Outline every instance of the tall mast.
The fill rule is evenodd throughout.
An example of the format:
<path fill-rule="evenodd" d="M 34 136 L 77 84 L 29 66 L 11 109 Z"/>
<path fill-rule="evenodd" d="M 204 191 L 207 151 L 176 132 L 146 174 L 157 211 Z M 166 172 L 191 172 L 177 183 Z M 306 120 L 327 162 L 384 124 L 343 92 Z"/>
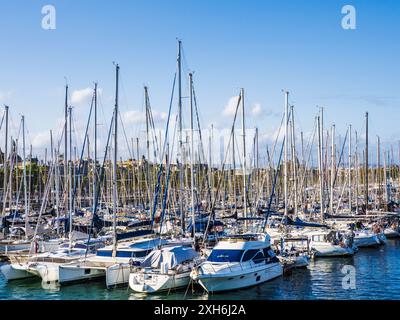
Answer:
<path fill-rule="evenodd" d="M 384 170 L 384 175 L 385 193 L 385 210 L 389 209 L 387 207 L 389 200 L 388 186 L 387 173 L 387 169 L 386 154 L 386 150 L 383 151 Z M 389 151 L 388 154 L 389 156 Z"/>
<path fill-rule="evenodd" d="M 119 90 L 118 92 L 119 86 L 119 66 L 117 63 L 116 68 L 116 85 L 115 98 L 114 121 L 114 148 L 113 171 L 113 251 L 112 256 L 114 257 L 116 256 L 117 242 L 116 226 L 117 206 L 117 149 L 117 144 L 118 122 L 118 96 Z"/>
<path fill-rule="evenodd" d="M 246 140 L 245 131 L 245 115 L 244 94 L 244 89 L 242 88 L 240 93 L 241 97 L 242 115 L 242 129 L 243 149 L 243 198 L 244 212 L 243 214 L 244 218 L 247 218 L 247 206 L 246 177 L 246 147 L 245 138 Z M 247 225 L 247 220 L 246 223 Z"/>
<path fill-rule="evenodd" d="M 213 150 L 212 146 L 213 142 L 213 124 L 211 124 L 211 127 L 209 139 L 209 174 L 210 192 L 210 203 L 211 201 L 213 196 L 214 181 L 213 176 L 213 171 L 212 173 L 213 167 L 213 163 L 212 156 Z M 210 204 L 211 207 L 211 202 Z"/>
<path fill-rule="evenodd" d="M 255 157 L 256 161 L 256 169 L 257 183 L 256 181 L 257 190 L 257 192 L 260 185 L 260 180 L 259 163 L 259 134 L 257 126 L 256 128 L 256 144 L 255 142 L 256 153 Z"/>
<path fill-rule="evenodd" d="M 22 124 L 22 129 L 23 149 L 23 172 L 24 196 L 25 216 L 25 236 L 27 240 L 28 238 L 29 216 L 28 204 L 27 183 L 26 164 L 26 160 L 25 131 L 25 120 L 23 114 L 21 118 Z"/>
<path fill-rule="evenodd" d="M 368 207 L 368 166 L 369 168 L 368 161 L 368 113 L 367 111 L 365 115 L 366 123 L 366 136 L 365 155 L 365 196 L 364 194 L 365 202 L 365 213 L 367 213 Z"/>
<path fill-rule="evenodd" d="M 55 180 L 55 176 L 53 175 L 50 176 L 51 182 L 51 201 L 52 207 L 53 209 L 55 204 L 54 197 Z M 53 141 L 52 130 L 50 130 L 50 149 L 51 161 L 51 165 L 49 165 L 49 169 L 53 164 L 54 166 L 54 156 L 53 145 Z M 30 155 L 30 169 L 32 166 L 32 159 Z M 31 190 L 29 188 L 29 194 L 31 194 Z M 31 178 L 31 173 L 30 175 L 30 180 Z"/>
<path fill-rule="evenodd" d="M 9 106 L 5 106 L 5 141 L 4 162 L 3 173 L 4 171 L 3 186 L 3 214 L 4 216 L 6 206 L 7 196 L 7 182 L 8 178 L 7 171 L 8 149 L 8 124 L 9 110 Z"/>
<path fill-rule="evenodd" d="M 149 127 L 150 119 L 150 113 L 148 99 L 149 101 L 148 94 L 148 89 L 146 85 L 144 88 L 144 92 L 146 119 L 146 148 L 147 152 L 146 171 L 146 178 L 148 187 L 147 189 L 150 212 L 152 212 L 152 202 L 150 190 L 151 186 L 150 175 L 150 131 Z"/>
<path fill-rule="evenodd" d="M 68 197 L 67 189 L 68 177 L 68 172 L 67 168 L 68 164 L 68 155 L 67 157 L 68 149 L 67 125 L 68 123 L 68 85 L 66 85 L 65 90 L 65 96 L 64 117 L 65 120 L 64 125 L 64 196 L 64 201 L 65 201 L 64 205 L 65 217 L 67 217 Z"/>
<path fill-rule="evenodd" d="M 94 150 L 93 171 L 93 211 L 94 209 L 97 196 L 97 87 L 98 85 L 96 81 L 94 89 Z M 97 212 L 93 212 L 94 215 Z"/>
<path fill-rule="evenodd" d="M 236 213 L 237 211 L 237 200 L 236 181 L 236 171 L 235 152 L 235 130 L 232 130 L 232 156 L 233 174 L 233 194 L 234 198 L 235 208 L 234 212 Z"/>
<path fill-rule="evenodd" d="M 324 221 L 324 200 L 323 183 L 324 185 L 323 177 L 323 173 L 322 152 L 322 148 L 321 119 L 321 115 L 319 114 L 317 118 L 318 122 L 318 157 L 319 171 L 320 191 L 320 201 L 321 219 L 323 223 Z"/>
<path fill-rule="evenodd" d="M 190 103 L 191 125 L 191 151 L 190 155 L 191 163 L 191 196 L 192 218 L 193 238 L 194 244 L 195 242 L 195 216 L 194 195 L 194 159 L 195 155 L 194 148 L 194 137 L 193 130 L 194 132 L 193 109 L 193 84 L 192 73 L 189 73 L 189 83 L 190 99 Z"/>
<path fill-rule="evenodd" d="M 381 191 L 381 180 L 380 161 L 380 138 L 381 137 L 377 136 L 377 174 L 378 192 L 377 200 L 378 206 L 378 210 L 380 209 Z"/>
<path fill-rule="evenodd" d="M 296 155 L 295 139 L 295 135 L 294 110 L 294 106 L 291 106 L 291 136 L 292 156 L 292 163 L 293 169 L 292 167 L 293 172 L 294 190 L 294 214 L 297 215 L 297 198 L 298 194 L 297 177 Z"/>
<path fill-rule="evenodd" d="M 289 107 L 288 102 L 289 92 L 285 90 L 285 115 L 284 117 L 285 125 L 284 156 L 284 214 L 286 218 L 288 215 L 288 135 L 289 137 L 288 128 L 288 119 Z"/>
<path fill-rule="evenodd" d="M 72 215 L 73 207 L 72 199 L 73 173 L 73 167 L 72 146 L 72 107 L 69 107 L 69 247 L 71 250 L 72 246 L 72 237 L 73 213 Z"/>
<path fill-rule="evenodd" d="M 358 148 L 358 134 L 356 130 L 355 132 L 355 171 L 356 186 L 355 190 L 356 194 L 355 196 L 356 214 L 358 214 L 358 207 L 359 189 L 359 167 Z"/>
<path fill-rule="evenodd" d="M 332 215 L 334 213 L 333 206 L 334 187 L 335 171 L 335 125 L 332 125 L 331 132 L 331 175 L 330 198 L 330 211 Z"/>
<path fill-rule="evenodd" d="M 183 169 L 184 171 L 183 162 L 183 157 L 184 159 L 183 151 L 182 128 L 182 90 L 181 61 L 181 42 L 182 41 L 178 40 L 178 56 L 177 60 L 178 76 L 178 112 L 179 120 L 178 118 L 179 124 L 179 151 L 180 155 L 179 168 L 179 203 L 181 219 L 181 230 L 184 235 L 185 232 L 185 217 L 183 209 Z"/>
<path fill-rule="evenodd" d="M 349 128 L 349 136 L 348 163 L 348 176 L 349 194 L 349 211 L 351 215 L 352 205 L 352 182 L 351 175 L 352 157 L 352 127 L 350 123 Z"/>

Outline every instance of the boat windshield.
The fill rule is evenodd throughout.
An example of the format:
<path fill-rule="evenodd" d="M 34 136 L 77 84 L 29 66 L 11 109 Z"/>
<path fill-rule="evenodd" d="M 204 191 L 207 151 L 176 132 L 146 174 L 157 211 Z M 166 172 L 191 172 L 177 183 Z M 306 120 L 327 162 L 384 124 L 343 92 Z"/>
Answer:
<path fill-rule="evenodd" d="M 213 262 L 240 262 L 241 258 L 243 254 L 244 250 L 231 250 L 213 249 L 208 259 L 208 261 Z"/>

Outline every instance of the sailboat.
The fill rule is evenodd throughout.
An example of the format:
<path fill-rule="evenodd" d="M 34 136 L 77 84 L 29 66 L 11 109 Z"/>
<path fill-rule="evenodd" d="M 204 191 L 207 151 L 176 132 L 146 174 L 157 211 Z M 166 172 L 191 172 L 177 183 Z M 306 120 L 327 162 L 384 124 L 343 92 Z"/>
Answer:
<path fill-rule="evenodd" d="M 200 256 L 193 248 L 182 246 L 172 246 L 154 250 L 148 255 L 140 265 L 140 267 L 132 270 L 129 276 L 129 286 L 133 291 L 143 293 L 152 293 L 185 287 L 189 284 L 191 271 L 200 263 Z"/>
<path fill-rule="evenodd" d="M 199 265 L 202 260 L 198 252 L 188 246 L 181 245 L 177 246 L 161 247 L 151 252 L 144 260 L 139 267 L 132 270 L 129 276 L 129 286 L 134 291 L 144 293 L 154 293 L 184 287 L 188 285 L 190 281 L 190 276 L 192 269 Z M 193 234 L 193 247 L 196 242 L 195 221 L 194 176 L 193 172 L 194 164 L 193 114 L 193 84 L 192 75 L 190 72 L 189 76 L 190 98 L 191 120 L 191 214 L 191 231 Z M 180 61 L 181 43 L 179 40 L 178 45 L 178 67 L 180 71 Z"/>
<path fill-rule="evenodd" d="M 357 247 L 354 242 L 352 234 L 343 234 L 342 232 L 333 230 L 329 231 L 326 230 L 322 231 L 318 231 L 304 232 L 303 235 L 309 237 L 309 246 L 311 251 L 315 257 L 323 257 L 346 256 L 350 256 L 354 255 L 357 250 Z"/>

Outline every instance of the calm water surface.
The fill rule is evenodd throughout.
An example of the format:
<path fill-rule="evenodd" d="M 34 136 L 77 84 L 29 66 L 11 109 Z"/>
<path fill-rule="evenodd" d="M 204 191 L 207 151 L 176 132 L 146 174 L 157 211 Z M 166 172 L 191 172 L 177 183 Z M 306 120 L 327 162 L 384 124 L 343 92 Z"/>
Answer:
<path fill-rule="evenodd" d="M 185 290 L 178 291 L 170 294 L 154 295 L 147 295 L 135 294 L 128 288 L 121 288 L 110 290 L 104 289 L 104 280 L 82 284 L 78 284 L 50 290 L 43 290 L 40 280 L 35 278 L 7 283 L 0 275 L 0 299 L 29 299 L 44 300 L 48 299 L 65 300 L 87 299 L 94 300 L 111 299 L 109 300 L 146 299 L 203 299 L 207 300 L 226 299 L 236 299 L 240 300 L 253 299 L 343 299 L 381 299 L 400 300 L 400 240 L 388 240 L 387 244 L 378 248 L 362 249 L 352 258 L 322 258 L 311 262 L 307 270 L 294 270 L 291 274 L 254 287 L 222 294 L 206 295 L 200 287 L 195 287 L 195 293 L 190 288 L 185 298 Z M 341 271 L 344 265 L 353 265 L 356 270 L 356 289 L 348 290 L 342 288 L 343 275 Z"/>

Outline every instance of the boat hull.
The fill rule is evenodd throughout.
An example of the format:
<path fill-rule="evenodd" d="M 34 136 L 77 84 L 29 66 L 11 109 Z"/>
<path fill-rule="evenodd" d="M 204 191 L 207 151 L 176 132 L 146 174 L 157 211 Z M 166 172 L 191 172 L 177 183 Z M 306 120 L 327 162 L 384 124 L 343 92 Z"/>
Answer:
<path fill-rule="evenodd" d="M 201 274 L 191 277 L 196 281 L 208 292 L 212 293 L 219 292 L 229 291 L 234 290 L 245 288 L 257 285 L 268 281 L 283 275 L 283 269 L 280 263 L 272 263 L 267 265 L 263 268 L 258 268 L 253 270 L 249 270 L 244 273 L 240 273 L 235 275 L 231 275 L 227 273 L 220 275 L 218 273 L 214 274 Z"/>
<path fill-rule="evenodd" d="M 106 284 L 107 288 L 111 288 L 116 286 L 120 286 L 128 284 L 131 268 L 129 263 L 121 263 L 110 266 L 106 270 Z"/>
<path fill-rule="evenodd" d="M 357 247 L 361 248 L 366 247 L 371 247 L 378 246 L 382 243 L 381 242 L 377 235 L 373 234 L 375 235 L 364 235 L 356 236 L 354 239 L 354 243 Z"/>
<path fill-rule="evenodd" d="M 106 268 L 87 266 L 78 266 L 74 265 L 74 266 L 61 265 L 59 268 L 59 285 L 65 285 L 77 282 L 81 282 L 100 278 L 105 276 L 105 272 Z"/>
<path fill-rule="evenodd" d="M 1 272 L 7 281 L 17 280 L 35 277 L 35 275 L 22 268 L 18 268 L 12 264 L 1 265 L 0 270 Z"/>
<path fill-rule="evenodd" d="M 353 248 L 347 247 L 342 247 L 338 245 L 323 244 L 319 244 L 315 245 L 311 244 L 310 246 L 312 251 L 314 252 L 314 257 L 329 257 L 346 256 L 350 256 L 354 255 L 355 251 Z"/>
<path fill-rule="evenodd" d="M 129 276 L 129 285 L 132 290 L 136 292 L 143 293 L 154 293 L 166 291 L 173 289 L 187 287 L 190 281 L 190 276 L 191 270 L 183 273 L 177 274 L 161 274 L 153 273 L 149 274 L 139 273 L 131 273 Z"/>

